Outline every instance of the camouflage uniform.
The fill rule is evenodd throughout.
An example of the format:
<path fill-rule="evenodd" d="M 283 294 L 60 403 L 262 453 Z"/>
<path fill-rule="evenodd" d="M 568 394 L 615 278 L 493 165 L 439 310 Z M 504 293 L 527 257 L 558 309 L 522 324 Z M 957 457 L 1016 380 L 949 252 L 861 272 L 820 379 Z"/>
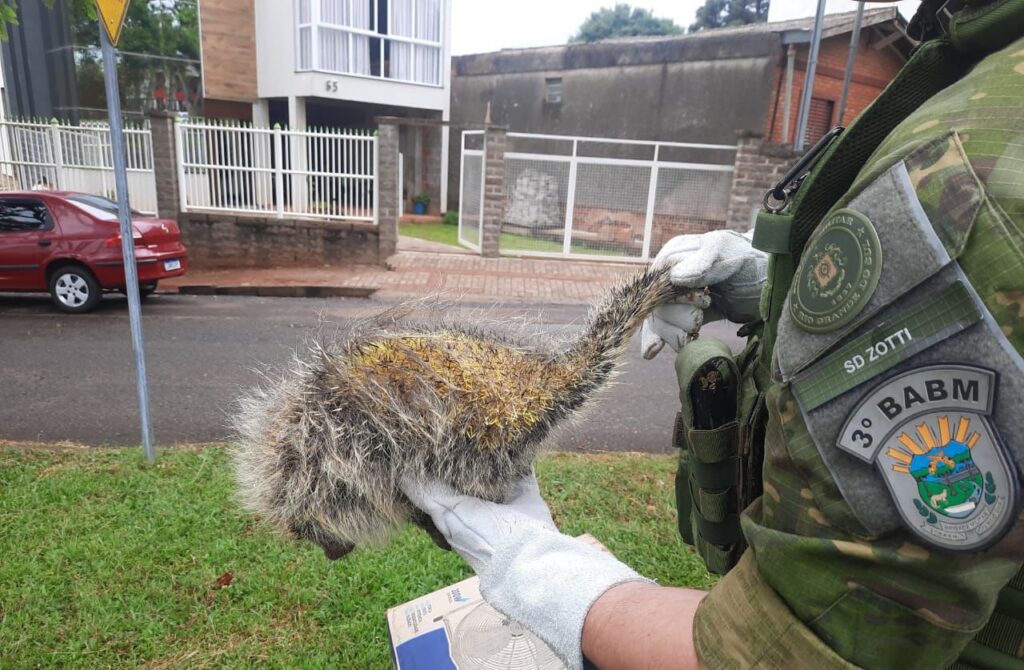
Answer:
<path fill-rule="evenodd" d="M 765 400 L 768 413 L 763 472 L 764 495 L 746 510 L 740 521 L 749 549 L 703 602 L 695 619 L 695 639 L 703 666 L 715 668 L 890 667 L 947 667 L 967 651 L 957 668 L 983 667 L 1024 657 L 1024 623 L 1004 612 L 1023 612 L 1024 523 L 1015 522 L 1004 537 L 980 552 L 950 552 L 933 549 L 916 534 L 871 507 L 871 500 L 853 501 L 860 494 L 845 471 L 847 461 L 835 460 L 834 446 L 815 439 L 815 430 L 833 420 L 797 401 L 793 380 L 785 378 L 786 358 L 807 357 L 807 347 L 785 346 L 798 330 L 781 322 Z M 862 196 L 888 179 L 894 169 L 904 169 L 926 219 L 1018 356 L 1024 351 L 1024 38 L 984 58 L 965 76 L 939 92 L 898 125 L 879 146 L 834 210 L 874 206 Z M 925 300 L 938 289 L 923 284 L 914 294 L 892 290 L 866 325 L 827 340 L 838 347 L 884 318 L 899 319 L 916 297 Z M 918 350 L 850 390 L 834 387 L 823 399 L 859 397 L 895 371 L 915 369 L 925 354 Z M 883 262 L 906 265 L 910 272 L 920 261 L 919 251 L 883 241 Z M 959 346 L 966 356 L 971 343 L 960 334 L 944 338 L 947 359 Z M 914 203 L 874 202 L 878 218 L 894 207 L 916 208 Z M 812 367 L 828 356 L 828 352 L 802 363 Z M 961 332 L 968 334 L 984 326 L 976 323 Z M 1011 466 L 1008 475 L 1019 480 L 1020 474 Z M 1001 660 L 990 649 L 1005 653 Z"/>

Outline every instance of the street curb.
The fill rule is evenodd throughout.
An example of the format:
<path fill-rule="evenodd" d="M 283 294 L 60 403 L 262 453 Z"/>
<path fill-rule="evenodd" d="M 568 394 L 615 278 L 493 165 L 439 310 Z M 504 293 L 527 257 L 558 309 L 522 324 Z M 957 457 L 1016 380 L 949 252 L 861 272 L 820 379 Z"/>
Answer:
<path fill-rule="evenodd" d="M 378 289 L 373 288 L 334 286 L 312 286 L 290 285 L 264 286 L 228 286 L 206 285 L 184 285 L 178 287 L 176 293 L 184 295 L 212 295 L 309 298 L 345 297 L 360 298 L 370 298 Z"/>

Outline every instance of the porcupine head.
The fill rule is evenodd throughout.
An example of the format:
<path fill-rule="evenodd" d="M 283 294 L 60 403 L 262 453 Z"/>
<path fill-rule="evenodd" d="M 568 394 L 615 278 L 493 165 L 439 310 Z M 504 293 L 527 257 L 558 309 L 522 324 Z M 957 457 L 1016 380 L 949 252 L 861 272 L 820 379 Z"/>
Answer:
<path fill-rule="evenodd" d="M 242 398 L 235 425 L 239 437 L 232 456 L 243 505 L 287 535 L 320 544 L 329 558 L 339 558 L 357 545 L 380 542 L 404 522 L 411 520 L 432 528 L 400 491 L 401 478 L 438 479 L 466 494 L 500 502 L 518 479 L 529 473 L 539 448 L 551 429 L 580 409 L 611 378 L 627 341 L 654 307 L 677 296 L 664 269 L 655 267 L 610 291 L 601 305 L 592 311 L 582 335 L 561 351 L 541 351 L 526 341 L 456 325 L 403 325 L 395 318 L 372 319 L 335 341 L 315 344 L 285 375 Z"/>

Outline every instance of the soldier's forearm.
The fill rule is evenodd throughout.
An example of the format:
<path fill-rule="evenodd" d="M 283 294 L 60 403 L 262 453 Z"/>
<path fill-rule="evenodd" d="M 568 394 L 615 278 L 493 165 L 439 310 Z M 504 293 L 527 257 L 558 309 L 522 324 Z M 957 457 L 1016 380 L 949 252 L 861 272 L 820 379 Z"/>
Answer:
<path fill-rule="evenodd" d="M 698 605 L 707 593 L 697 590 L 662 587 L 646 583 L 631 582 L 610 589 L 596 601 L 587 614 L 582 635 L 582 646 L 585 657 L 603 670 L 656 670 L 695 669 L 699 667 L 693 640 L 693 619 Z"/>

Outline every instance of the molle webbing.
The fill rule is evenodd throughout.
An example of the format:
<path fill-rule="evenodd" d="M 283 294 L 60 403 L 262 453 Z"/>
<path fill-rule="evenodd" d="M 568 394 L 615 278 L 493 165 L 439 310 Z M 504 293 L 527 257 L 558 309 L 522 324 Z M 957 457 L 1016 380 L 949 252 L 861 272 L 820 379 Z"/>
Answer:
<path fill-rule="evenodd" d="M 950 666 L 949 670 L 979 670 L 983 669 L 1008 670 L 1024 670 L 1024 660 L 1019 657 L 1024 640 L 1024 568 L 1002 589 L 991 618 L 984 628 L 964 650 L 957 662 Z"/>
<path fill-rule="evenodd" d="M 680 532 L 684 540 L 695 547 L 711 572 L 723 574 L 733 565 L 744 547 L 738 514 L 742 505 L 738 484 L 742 471 L 737 400 L 741 374 L 728 346 L 715 338 L 702 338 L 682 348 L 676 360 L 682 410 L 677 419 L 674 441 L 681 453 L 675 488 Z"/>

